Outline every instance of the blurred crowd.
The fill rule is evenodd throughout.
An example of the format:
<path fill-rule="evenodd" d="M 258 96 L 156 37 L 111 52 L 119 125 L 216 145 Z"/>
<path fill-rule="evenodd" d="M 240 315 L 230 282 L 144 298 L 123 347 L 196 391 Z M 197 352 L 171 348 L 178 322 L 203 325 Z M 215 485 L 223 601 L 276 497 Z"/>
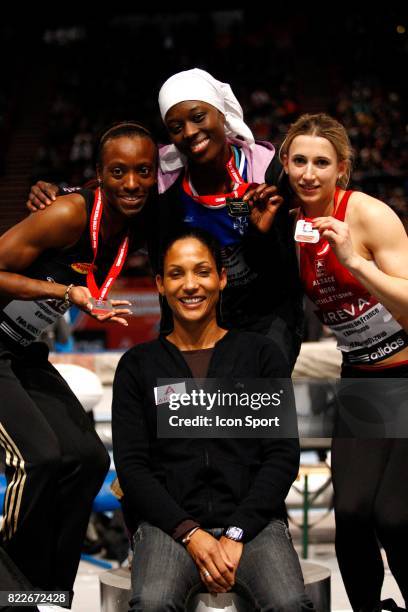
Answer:
<path fill-rule="evenodd" d="M 350 136 L 355 155 L 353 167 L 353 185 L 376 195 L 388 203 L 407 223 L 408 167 L 408 141 L 407 114 L 404 102 L 397 88 L 386 88 L 374 78 L 366 78 L 354 81 L 349 87 L 345 87 L 341 92 L 335 105 L 335 114 L 346 127 Z"/>
<path fill-rule="evenodd" d="M 291 54 L 286 51 L 285 42 L 274 35 L 272 26 L 255 26 L 252 31 L 241 19 L 239 11 L 229 13 L 229 19 L 221 18 L 222 27 L 217 20 L 191 14 L 172 20 L 148 19 L 118 20 L 111 24 L 79 31 L 79 35 L 64 41 L 47 36 L 53 63 L 58 65 L 58 73 L 54 75 L 55 91 L 43 144 L 37 154 L 33 178 L 45 178 L 79 184 L 93 176 L 93 141 L 96 134 L 112 121 L 124 119 L 137 119 L 148 125 L 162 142 L 166 138 L 158 112 L 157 93 L 162 82 L 174 72 L 196 66 L 209 70 L 221 80 L 229 81 L 243 106 L 248 121 L 259 139 L 269 139 L 276 142 L 299 111 Z"/>
<path fill-rule="evenodd" d="M 309 108 L 296 61 L 295 44 L 299 25 L 294 21 L 289 34 L 278 20 L 250 21 L 242 19 L 242 11 L 230 11 L 211 16 L 186 13 L 166 20 L 139 15 L 77 30 L 76 34 L 66 38 L 45 33 L 45 42 L 50 48 L 53 63 L 59 66 L 55 77 L 55 92 L 43 144 L 37 154 L 33 177 L 79 184 L 93 177 L 93 142 L 96 134 L 113 119 L 136 118 L 149 125 L 163 142 L 165 138 L 158 113 L 156 96 L 161 83 L 173 72 L 194 66 L 205 68 L 222 80 L 230 82 L 243 106 L 246 118 L 257 139 L 271 141 L 279 145 L 288 126 L 300 112 L 321 110 L 330 112 L 346 125 L 355 151 L 352 187 L 364 189 L 388 202 L 402 218 L 407 218 L 408 181 L 407 116 L 402 95 L 396 82 L 394 88 L 366 72 L 362 78 L 344 79 L 335 96 L 321 100 L 321 108 Z"/>
<path fill-rule="evenodd" d="M 94 177 L 93 143 L 98 133 L 114 120 L 137 119 L 148 125 L 162 143 L 166 138 L 158 113 L 157 93 L 162 82 L 172 73 L 197 66 L 208 70 L 221 80 L 229 82 L 241 103 L 247 120 L 257 139 L 268 140 L 279 146 L 288 125 L 302 112 L 327 111 L 346 124 L 355 152 L 354 168 L 351 187 L 365 190 L 389 203 L 408 224 L 408 169 L 406 85 L 384 55 L 386 44 L 397 60 L 395 37 L 379 19 L 358 15 L 348 16 L 343 35 L 341 51 L 314 16 L 313 20 L 283 10 L 254 15 L 250 10 L 226 11 L 181 12 L 120 14 L 104 18 L 99 17 L 77 26 L 45 26 L 41 36 L 43 51 L 42 72 L 51 90 L 51 101 L 41 145 L 36 154 L 31 180 L 44 179 L 78 185 Z M 2 130 L 3 111 L 7 103 L 6 94 L 0 95 L 0 138 Z M 384 29 L 384 45 L 377 50 L 373 40 Z M 334 71 L 336 75 L 335 87 L 325 87 Z"/>

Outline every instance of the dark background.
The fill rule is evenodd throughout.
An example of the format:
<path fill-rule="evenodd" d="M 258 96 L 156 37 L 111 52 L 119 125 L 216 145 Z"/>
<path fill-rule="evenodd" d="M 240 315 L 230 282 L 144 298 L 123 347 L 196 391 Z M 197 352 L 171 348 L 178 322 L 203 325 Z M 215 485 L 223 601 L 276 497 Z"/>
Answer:
<path fill-rule="evenodd" d="M 74 16 L 25 16 L 24 23 L 16 19 L 0 24 L 0 55 L 2 82 L 0 97 L 0 232 L 22 216 L 29 182 L 39 178 L 80 184 L 93 176 L 92 142 L 96 133 L 113 120 L 138 119 L 149 125 L 161 141 L 165 140 L 157 107 L 157 93 L 162 82 L 174 72 L 196 66 L 206 69 L 220 79 L 229 82 L 244 108 L 245 116 L 257 137 L 279 143 L 289 123 L 302 112 L 328 111 L 346 124 L 355 149 L 353 185 L 385 200 L 404 217 L 407 213 L 407 96 L 408 22 L 406 10 L 389 3 L 379 11 L 343 4 L 301 12 L 296 5 L 259 11 L 246 9 L 180 12 L 100 11 L 87 15 L 73 10 Z M 337 18 L 329 17 L 330 13 L 336 8 Z"/>

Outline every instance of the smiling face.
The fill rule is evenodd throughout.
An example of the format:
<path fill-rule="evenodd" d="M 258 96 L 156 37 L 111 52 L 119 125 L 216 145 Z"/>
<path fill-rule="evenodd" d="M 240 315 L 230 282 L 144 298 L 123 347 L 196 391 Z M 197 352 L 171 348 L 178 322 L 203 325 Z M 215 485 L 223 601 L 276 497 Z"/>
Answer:
<path fill-rule="evenodd" d="M 163 276 L 157 275 L 156 280 L 157 287 L 161 295 L 165 297 L 176 321 L 180 323 L 199 323 L 208 322 L 216 319 L 216 308 L 219 298 L 219 294 L 224 288 L 227 282 L 225 269 L 218 273 L 213 255 L 207 246 L 196 238 L 186 237 L 175 241 L 167 251 L 164 260 Z"/>
<path fill-rule="evenodd" d="M 213 106 L 204 102 L 191 100 L 178 103 L 170 108 L 165 117 L 165 124 L 172 142 L 189 160 L 199 164 L 203 164 L 213 161 L 225 153 L 225 149 L 227 145 L 224 124 L 225 120 L 223 114 Z"/>
<path fill-rule="evenodd" d="M 337 181 L 345 171 L 345 162 L 338 162 L 336 150 L 329 140 L 323 137 L 310 135 L 300 135 L 295 137 L 291 143 L 287 154 L 283 159 L 284 168 L 289 178 L 290 185 L 302 204 L 308 208 L 315 206 L 318 215 L 317 207 L 328 206 L 333 199 Z"/>
<path fill-rule="evenodd" d="M 156 173 L 157 153 L 156 146 L 150 138 L 138 135 L 116 137 L 107 140 L 103 147 L 100 166 L 97 173 L 101 183 L 106 202 L 114 210 L 127 217 L 131 217 L 140 212 L 146 202 L 150 190 L 156 181 Z"/>

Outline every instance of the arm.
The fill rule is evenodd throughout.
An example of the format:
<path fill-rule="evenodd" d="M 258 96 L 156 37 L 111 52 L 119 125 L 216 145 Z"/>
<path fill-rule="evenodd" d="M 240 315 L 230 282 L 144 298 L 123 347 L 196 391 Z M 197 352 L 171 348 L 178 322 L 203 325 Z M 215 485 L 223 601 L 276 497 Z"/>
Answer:
<path fill-rule="evenodd" d="M 28 278 L 23 273 L 45 250 L 70 246 L 78 240 L 86 225 L 86 212 L 82 196 L 76 195 L 58 199 L 52 209 L 41 211 L 36 215 L 28 217 L 5 233 L 0 239 L 0 295 L 25 300 L 46 298 L 63 299 L 66 289 L 65 285 Z M 71 290 L 70 299 L 75 292 Z"/>
<path fill-rule="evenodd" d="M 141 369 L 136 357 L 128 352 L 120 361 L 115 376 L 113 386 L 112 421 L 113 449 L 115 464 L 120 482 L 130 508 L 135 514 L 171 535 L 176 527 L 183 521 L 192 517 L 178 505 L 166 489 L 153 474 L 150 465 L 150 437 L 143 410 L 143 392 L 137 374 Z"/>
<path fill-rule="evenodd" d="M 50 299 L 68 299 L 70 303 L 75 305 L 101 322 L 109 321 L 128 326 L 127 321 L 119 315 L 130 314 L 128 309 L 115 307 L 130 304 L 126 301 L 112 301 L 113 309 L 102 313 L 92 313 L 91 293 L 87 287 L 81 286 L 70 286 L 68 293 L 66 285 L 31 278 L 22 274 L 43 252 L 49 249 L 63 249 L 76 243 L 85 229 L 87 222 L 87 217 L 85 203 L 83 197 L 77 193 L 56 199 L 54 206 L 40 211 L 35 215 L 31 215 L 5 233 L 0 239 L 0 296 L 23 300 Z"/>
<path fill-rule="evenodd" d="M 191 516 L 183 510 L 154 475 L 150 467 L 150 438 L 143 410 L 143 393 L 137 374 L 140 368 L 136 358 L 128 353 L 119 362 L 113 385 L 112 422 L 113 448 L 115 465 L 128 508 L 138 517 L 158 527 L 170 535 L 174 533 L 176 527 Z M 226 592 L 233 585 L 232 569 L 230 561 L 217 540 L 199 528 L 193 535 L 186 548 L 199 569 L 202 579 L 212 592 Z M 209 571 L 209 577 L 202 572 Z"/>
<path fill-rule="evenodd" d="M 352 214 L 349 222 L 345 223 L 329 217 L 316 218 L 314 225 L 329 242 L 341 264 L 345 266 L 362 285 L 396 316 L 408 316 L 408 238 L 402 223 L 392 209 L 383 203 L 364 194 L 354 194 L 359 198 L 353 205 Z M 362 244 L 363 248 L 371 254 L 376 266 L 358 253 L 355 247 L 357 240 Z"/>
<path fill-rule="evenodd" d="M 244 531 L 244 542 L 251 540 L 262 530 L 276 513 L 282 512 L 285 499 L 293 482 L 298 474 L 300 451 L 298 438 L 273 438 L 261 440 L 262 463 L 246 497 L 242 500 L 228 519 L 226 524 L 241 527 Z M 286 379 L 288 394 L 292 392 L 289 370 L 284 357 L 280 350 L 271 342 L 266 341 L 260 349 L 259 358 L 260 378 L 280 378 Z M 293 398 L 288 403 L 287 409 L 291 411 L 291 416 L 296 419 L 295 405 Z"/>
<path fill-rule="evenodd" d="M 289 439 L 262 439 L 262 453 L 263 457 L 262 464 L 246 497 L 242 500 L 228 520 L 226 524 L 241 527 L 244 531 L 244 542 L 253 539 L 267 524 L 274 515 L 281 510 L 288 492 L 298 473 L 300 452 L 298 439 L 293 438 Z"/>

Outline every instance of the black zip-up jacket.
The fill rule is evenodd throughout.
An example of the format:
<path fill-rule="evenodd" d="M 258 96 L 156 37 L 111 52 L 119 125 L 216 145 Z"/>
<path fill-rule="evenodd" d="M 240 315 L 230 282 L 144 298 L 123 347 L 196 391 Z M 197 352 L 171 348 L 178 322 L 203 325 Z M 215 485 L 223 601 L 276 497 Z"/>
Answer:
<path fill-rule="evenodd" d="M 157 340 L 136 346 L 123 355 L 119 363 L 114 380 L 112 418 L 114 460 L 120 483 L 125 495 L 127 515 L 134 526 L 143 519 L 171 535 L 182 521 L 192 519 L 204 527 L 236 525 L 244 530 L 244 541 L 249 541 L 259 533 L 273 517 L 286 518 L 286 510 L 284 501 L 298 472 L 299 462 L 299 439 L 158 439 L 156 433 L 156 409 L 154 393 L 158 378 L 193 378 L 192 374 L 182 354 L 174 344 L 161 337 Z M 208 372 L 208 378 L 279 378 L 290 377 L 285 358 L 273 341 L 255 333 L 230 331 L 215 346 Z"/>

